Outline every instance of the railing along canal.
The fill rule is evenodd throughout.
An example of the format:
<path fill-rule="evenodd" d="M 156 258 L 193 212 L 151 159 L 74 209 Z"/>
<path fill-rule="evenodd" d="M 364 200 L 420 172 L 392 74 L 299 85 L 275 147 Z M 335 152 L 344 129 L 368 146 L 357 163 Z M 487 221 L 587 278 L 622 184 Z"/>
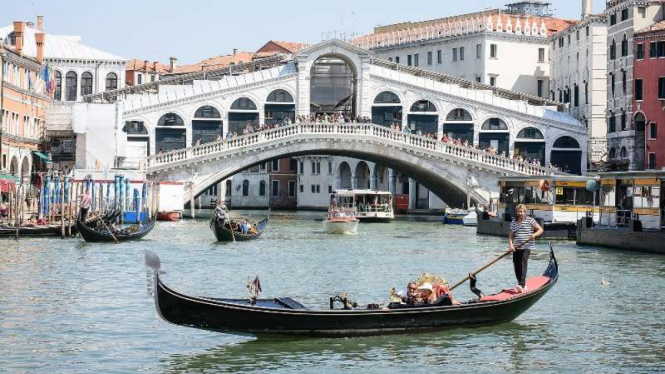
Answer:
<path fill-rule="evenodd" d="M 216 155 L 221 153 L 259 145 L 273 141 L 301 135 L 316 135 L 339 134 L 352 139 L 355 135 L 359 138 L 369 137 L 386 141 L 393 144 L 397 143 L 406 145 L 429 152 L 448 155 L 465 160 L 484 164 L 493 168 L 530 175 L 545 175 L 556 174 L 555 170 L 509 158 L 501 155 L 494 155 L 485 151 L 465 146 L 456 145 L 418 135 L 410 134 L 378 125 L 365 123 L 334 123 L 330 124 L 320 123 L 300 123 L 240 136 L 234 139 L 224 139 L 196 146 L 153 155 L 147 158 L 148 169 L 155 168 L 201 157 Z"/>

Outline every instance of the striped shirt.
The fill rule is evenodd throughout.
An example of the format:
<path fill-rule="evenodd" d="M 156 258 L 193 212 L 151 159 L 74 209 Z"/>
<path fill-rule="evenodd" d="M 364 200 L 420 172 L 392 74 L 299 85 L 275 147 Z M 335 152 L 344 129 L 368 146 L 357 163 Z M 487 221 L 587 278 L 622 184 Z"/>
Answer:
<path fill-rule="evenodd" d="M 531 217 L 527 217 L 520 223 L 516 220 L 511 221 L 510 230 L 514 235 L 513 243 L 516 249 L 523 243 L 530 239 L 531 235 L 535 232 L 537 223 L 535 219 Z M 534 245 L 534 241 L 531 241 L 518 249 L 522 250 L 529 249 L 533 249 Z"/>

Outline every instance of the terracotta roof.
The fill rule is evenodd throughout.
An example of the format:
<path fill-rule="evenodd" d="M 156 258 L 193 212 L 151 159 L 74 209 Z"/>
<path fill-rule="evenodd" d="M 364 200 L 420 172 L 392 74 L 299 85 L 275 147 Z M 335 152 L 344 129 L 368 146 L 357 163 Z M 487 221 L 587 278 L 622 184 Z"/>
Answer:
<path fill-rule="evenodd" d="M 636 34 L 639 33 L 644 33 L 657 31 L 661 31 L 665 30 L 665 20 L 664 20 L 657 23 L 651 25 L 636 32 Z"/>
<path fill-rule="evenodd" d="M 134 59 L 127 62 L 126 67 L 128 71 L 132 70 L 137 71 L 135 70 L 150 72 L 162 73 L 166 73 L 170 72 L 170 65 L 166 64 L 163 64 L 159 62 L 153 62 L 142 60 Z M 154 68 L 156 63 L 156 69 Z"/>
<path fill-rule="evenodd" d="M 296 52 L 307 47 L 309 45 L 305 43 L 292 42 L 278 41 L 272 41 L 272 42 L 285 49 L 292 53 Z"/>
<path fill-rule="evenodd" d="M 233 55 L 223 55 L 207 59 L 195 64 L 189 65 L 184 65 L 175 69 L 175 71 L 171 74 L 179 74 L 202 71 L 205 70 L 212 70 L 235 64 L 246 62 L 251 62 L 254 55 L 252 52 L 238 52 Z"/>

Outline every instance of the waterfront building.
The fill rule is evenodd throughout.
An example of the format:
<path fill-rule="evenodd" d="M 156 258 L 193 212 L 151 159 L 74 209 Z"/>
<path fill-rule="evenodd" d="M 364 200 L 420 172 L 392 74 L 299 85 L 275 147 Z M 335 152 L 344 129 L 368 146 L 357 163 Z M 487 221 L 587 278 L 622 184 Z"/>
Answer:
<path fill-rule="evenodd" d="M 233 54 L 221 55 L 205 59 L 197 63 L 181 66 L 177 66 L 177 59 L 171 57 L 171 64 L 172 70 L 162 75 L 166 77 L 175 77 L 190 73 L 209 71 L 252 61 L 254 54 L 253 52 L 240 52 L 236 49 L 233 49 Z"/>
<path fill-rule="evenodd" d="M 274 41 L 269 41 L 255 52 L 253 56 L 254 60 L 273 56 L 277 54 L 291 55 L 292 56 L 299 51 L 303 49 L 308 46 L 306 43 L 294 42 L 278 41 Z"/>
<path fill-rule="evenodd" d="M 126 65 L 125 76 L 125 85 L 130 86 L 139 85 L 145 83 L 158 81 L 162 75 L 173 72 L 177 66 L 177 58 L 173 57 L 170 57 L 170 64 L 168 65 L 156 61 L 152 62 L 145 60 L 142 61 L 137 59 L 128 61 Z"/>
<path fill-rule="evenodd" d="M 607 50 L 606 46 L 607 34 L 606 18 L 602 15 L 592 15 L 592 4 L 590 0 L 583 0 L 583 20 L 550 37 L 551 46 L 550 63 L 551 80 L 550 85 L 550 98 L 568 104 L 565 111 L 577 119 L 585 125 L 588 132 L 588 161 L 591 170 L 596 170 L 601 161 L 607 161 L 607 128 L 606 124 L 607 90 L 606 80 L 607 64 Z"/>
<path fill-rule="evenodd" d="M 634 96 L 633 105 L 635 109 L 635 126 L 638 131 L 643 128 L 645 132 L 646 149 L 645 156 L 645 169 L 660 169 L 665 170 L 665 20 L 650 26 L 646 27 L 635 34 Z"/>
<path fill-rule="evenodd" d="M 36 38 L 39 34 L 43 35 L 43 60 L 51 72 L 53 105 L 46 109 L 45 120 L 45 149 L 51 153 L 55 169 L 66 170 L 74 166 L 77 154 L 83 158 L 80 165 L 102 166 L 86 150 L 100 145 L 103 150 L 114 148 L 114 143 L 107 140 L 114 138 L 113 130 L 98 124 L 99 133 L 85 132 L 76 132 L 73 118 L 76 111 L 80 113 L 79 122 L 97 122 L 101 119 L 95 117 L 99 108 L 77 107 L 75 103 L 81 103 L 84 96 L 124 88 L 125 66 L 126 60 L 113 54 L 92 48 L 81 43 L 81 37 L 49 34 L 44 32 L 44 18 L 38 15 L 36 25 L 31 22 L 21 23 L 22 54 L 28 57 L 37 58 Z M 18 33 L 14 26 L 0 27 L 0 38 L 4 39 L 3 44 L 16 48 Z M 102 110 L 105 116 L 114 117 L 113 110 Z M 114 167 L 113 162 L 106 162 L 106 167 Z"/>
<path fill-rule="evenodd" d="M 552 16 L 548 3 L 537 1 L 522 1 L 508 5 L 506 10 L 493 9 L 420 22 L 404 22 L 375 28 L 374 33 L 357 38 L 353 43 L 372 52 L 374 57 L 404 65 L 455 76 L 473 82 L 547 98 L 550 73 L 548 58 L 550 51 L 549 36 L 573 25 L 576 21 L 560 19 Z"/>
<path fill-rule="evenodd" d="M 607 138 L 610 166 L 618 170 L 644 170 L 645 150 L 645 126 L 637 127 L 638 114 L 634 106 L 634 74 L 635 58 L 637 53 L 650 53 L 637 50 L 634 40 L 634 33 L 665 19 L 665 4 L 659 0 L 638 1 L 634 0 L 613 0 L 607 2 L 605 14 L 608 24 L 607 44 L 608 48 L 608 66 L 607 87 L 608 103 L 607 112 L 608 134 Z"/>
<path fill-rule="evenodd" d="M 22 34 L 24 47 L 22 53 L 27 56 L 36 58 L 36 33 L 44 33 L 44 60 L 53 71 L 55 84 L 53 96 L 55 101 L 68 102 L 82 101 L 83 96 L 116 89 L 124 88 L 125 65 L 127 60 L 107 52 L 101 51 L 82 44 L 80 36 L 67 36 L 50 34 L 44 32 L 44 20 L 43 16 L 38 16 L 36 26 L 32 22 L 24 23 Z M 0 38 L 4 39 L 4 43 L 16 47 L 16 31 L 13 26 L 0 28 Z"/>
<path fill-rule="evenodd" d="M 45 67 L 43 63 L 45 43 L 44 33 L 36 33 L 32 40 L 35 45 L 30 48 L 35 51 L 35 58 L 25 54 L 28 45 L 23 35 L 27 26 L 24 22 L 14 22 L 12 34 L 14 39 L 13 44 L 3 43 L 0 47 L 0 107 L 0 174 L 10 174 L 19 179 L 21 183 L 27 184 L 31 182 L 32 172 L 36 169 L 35 164 L 43 166 L 48 162 L 47 156 L 40 151 L 44 136 L 45 109 L 53 103 L 47 89 L 49 83 L 44 80 L 43 74 Z"/>

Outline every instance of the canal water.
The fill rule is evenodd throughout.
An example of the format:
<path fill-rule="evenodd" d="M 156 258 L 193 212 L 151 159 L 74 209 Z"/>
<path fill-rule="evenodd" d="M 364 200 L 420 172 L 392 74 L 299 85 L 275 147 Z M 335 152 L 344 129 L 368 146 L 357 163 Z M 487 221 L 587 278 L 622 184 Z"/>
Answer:
<path fill-rule="evenodd" d="M 327 308 L 329 297 L 344 292 L 360 304 L 387 301 L 391 286 L 400 289 L 423 272 L 439 273 L 453 283 L 508 248 L 502 238 L 476 236 L 474 228 L 441 225 L 438 221 L 419 218 L 400 219 L 390 223 L 360 224 L 358 236 L 329 236 L 322 231 L 322 213 L 274 213 L 263 238 L 254 242 L 216 244 L 205 220 L 161 223 L 142 242 L 117 244 L 88 244 L 79 239 L 28 239 L 0 241 L 0 372 L 19 373 L 147 372 L 152 373 L 237 373 L 253 372 L 384 373 L 391 372 L 426 373 L 446 371 L 464 373 L 533 372 L 652 372 L 665 370 L 665 303 L 662 292 L 665 281 L 665 256 L 578 246 L 571 242 L 556 243 L 555 248 L 560 267 L 560 281 L 546 296 L 514 322 L 492 327 L 456 329 L 432 333 L 337 339 L 254 338 L 201 331 L 169 324 L 159 318 L 147 289 L 144 250 L 149 249 L 161 256 L 164 282 L 184 293 L 211 296 L 247 296 L 246 282 L 259 274 L 265 297 L 289 295 L 311 308 Z M 505 259 L 480 275 L 478 285 L 486 294 L 515 284 L 511 261 Z M 548 263 L 548 245 L 540 242 L 531 257 L 529 275 L 541 273 Z M 467 287 L 454 292 L 458 299 L 473 298 Z M 247 212 L 258 219 L 258 212 Z"/>

